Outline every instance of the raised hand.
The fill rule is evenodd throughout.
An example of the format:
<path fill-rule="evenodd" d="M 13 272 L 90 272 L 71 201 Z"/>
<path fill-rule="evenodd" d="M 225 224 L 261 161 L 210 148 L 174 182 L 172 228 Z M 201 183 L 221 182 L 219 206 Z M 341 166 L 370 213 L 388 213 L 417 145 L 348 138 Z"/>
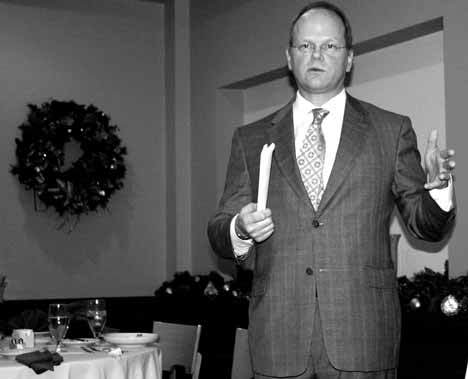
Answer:
<path fill-rule="evenodd" d="M 438 145 L 438 134 L 437 130 L 432 130 L 429 136 L 424 158 L 425 168 L 427 176 L 427 181 L 424 187 L 428 190 L 439 188 L 446 188 L 456 165 L 454 158 L 456 152 L 452 149 L 445 149 L 441 150 Z"/>

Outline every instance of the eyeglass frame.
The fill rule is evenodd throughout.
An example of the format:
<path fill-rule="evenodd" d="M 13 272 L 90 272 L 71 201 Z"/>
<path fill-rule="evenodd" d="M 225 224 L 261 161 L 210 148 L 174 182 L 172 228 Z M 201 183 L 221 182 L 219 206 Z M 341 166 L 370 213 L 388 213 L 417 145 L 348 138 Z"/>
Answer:
<path fill-rule="evenodd" d="M 317 46 L 314 42 L 308 41 L 303 42 L 295 45 L 291 44 L 289 48 L 295 48 L 299 53 L 304 54 L 312 54 L 316 51 L 319 50 L 321 54 L 328 55 L 333 55 L 338 53 L 342 49 L 347 49 L 346 45 L 341 46 L 336 43 L 332 42 L 328 42 L 320 44 L 317 50 Z"/>

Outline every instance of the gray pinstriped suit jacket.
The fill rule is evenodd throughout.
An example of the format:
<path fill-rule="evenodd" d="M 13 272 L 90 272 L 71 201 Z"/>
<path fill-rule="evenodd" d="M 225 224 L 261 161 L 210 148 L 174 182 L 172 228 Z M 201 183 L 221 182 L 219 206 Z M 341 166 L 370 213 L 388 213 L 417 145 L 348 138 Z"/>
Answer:
<path fill-rule="evenodd" d="M 260 152 L 264 144 L 274 142 L 276 146 L 271 171 L 268 203 L 275 225 L 275 232 L 269 239 L 254 246 L 250 254 L 254 254 L 254 271 L 253 288 L 249 311 L 249 336 L 254 372 L 274 376 L 289 376 L 301 374 L 306 368 L 310 347 L 315 306 L 318 301 L 325 344 L 332 365 L 341 370 L 368 371 L 395 368 L 398 360 L 400 331 L 400 311 L 395 272 L 390 258 L 389 225 L 393 209 L 397 206 L 409 231 L 418 238 L 434 241 L 444 238 L 454 224 L 455 212 L 443 212 L 424 189 L 425 175 L 421 167 L 415 136 L 409 118 L 386 111 L 352 97 L 348 94 L 340 142 L 334 166 L 318 210 L 314 211 L 302 182 L 295 158 L 292 113 L 292 102 L 277 112 L 252 124 L 235 129 L 224 192 L 218 210 L 209 222 L 208 235 L 213 248 L 219 256 L 234 258 L 229 232 L 231 218 L 247 203 L 256 201 L 257 194 Z"/>

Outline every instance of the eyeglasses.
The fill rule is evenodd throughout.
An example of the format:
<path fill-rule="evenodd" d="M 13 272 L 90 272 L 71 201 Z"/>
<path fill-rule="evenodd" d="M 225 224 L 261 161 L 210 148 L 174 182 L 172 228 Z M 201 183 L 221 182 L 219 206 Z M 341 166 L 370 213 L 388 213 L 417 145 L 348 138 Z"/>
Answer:
<path fill-rule="evenodd" d="M 337 54 L 339 50 L 347 48 L 344 46 L 340 46 L 335 43 L 329 42 L 319 45 L 318 48 L 322 54 L 328 55 L 332 55 Z M 298 50 L 302 54 L 311 54 L 315 52 L 317 48 L 317 46 L 314 42 L 307 41 L 296 45 L 289 46 Z"/>

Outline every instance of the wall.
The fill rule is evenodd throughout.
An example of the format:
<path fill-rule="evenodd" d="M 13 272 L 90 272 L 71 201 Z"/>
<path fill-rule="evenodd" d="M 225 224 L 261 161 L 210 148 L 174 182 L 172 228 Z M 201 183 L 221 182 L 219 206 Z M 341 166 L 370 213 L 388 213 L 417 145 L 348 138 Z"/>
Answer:
<path fill-rule="evenodd" d="M 164 59 L 164 8 L 161 4 L 128 0 L 91 1 L 13 0 L 0 2 L 0 75 L 1 79 L 0 104 L 0 160 L 4 165 L 0 173 L 0 203 L 0 272 L 8 276 L 7 299 L 105 296 L 149 296 L 171 273 L 166 273 L 166 181 Z M 124 188 L 111 199 L 108 211 L 83 216 L 71 234 L 57 228 L 60 222 L 52 211 L 35 212 L 31 192 L 26 192 L 9 172 L 10 164 L 14 164 L 14 138 L 20 136 L 17 126 L 26 118 L 27 103 L 41 103 L 52 98 L 94 104 L 107 113 L 120 129 L 119 134 L 128 150 L 126 159 L 127 171 Z"/>
<path fill-rule="evenodd" d="M 202 13 L 194 14 L 192 33 L 192 124 L 197 133 L 193 135 L 192 142 L 193 155 L 192 176 L 204 180 L 193 181 L 192 203 L 193 223 L 201 226 L 192 228 L 193 248 L 200 257 L 200 264 L 217 266 L 218 262 L 212 255 L 205 236 L 206 222 L 214 210 L 222 190 L 233 128 L 242 123 L 242 100 L 232 91 L 228 92 L 220 87 L 281 67 L 285 64 L 284 51 L 287 41 L 289 23 L 306 1 L 257 0 L 244 3 L 228 12 L 221 12 L 209 19 Z M 344 0 L 334 2 L 343 8 L 349 16 L 354 29 L 355 41 L 360 42 L 442 16 L 444 23 L 444 62 L 446 106 L 446 143 L 457 151 L 457 198 L 459 210 L 458 224 L 450 243 L 449 257 L 452 277 L 468 271 L 468 258 L 465 253 L 465 247 L 468 243 L 466 233 L 468 220 L 463 213 L 464 205 L 468 200 L 468 153 L 462 147 L 462 142 L 467 139 L 468 130 L 464 127 L 466 102 L 468 95 L 468 40 L 466 36 L 466 21 L 468 14 L 468 3 L 463 0 L 442 1 L 438 0 L 425 0 L 423 8 L 420 1 L 378 1 Z"/>

